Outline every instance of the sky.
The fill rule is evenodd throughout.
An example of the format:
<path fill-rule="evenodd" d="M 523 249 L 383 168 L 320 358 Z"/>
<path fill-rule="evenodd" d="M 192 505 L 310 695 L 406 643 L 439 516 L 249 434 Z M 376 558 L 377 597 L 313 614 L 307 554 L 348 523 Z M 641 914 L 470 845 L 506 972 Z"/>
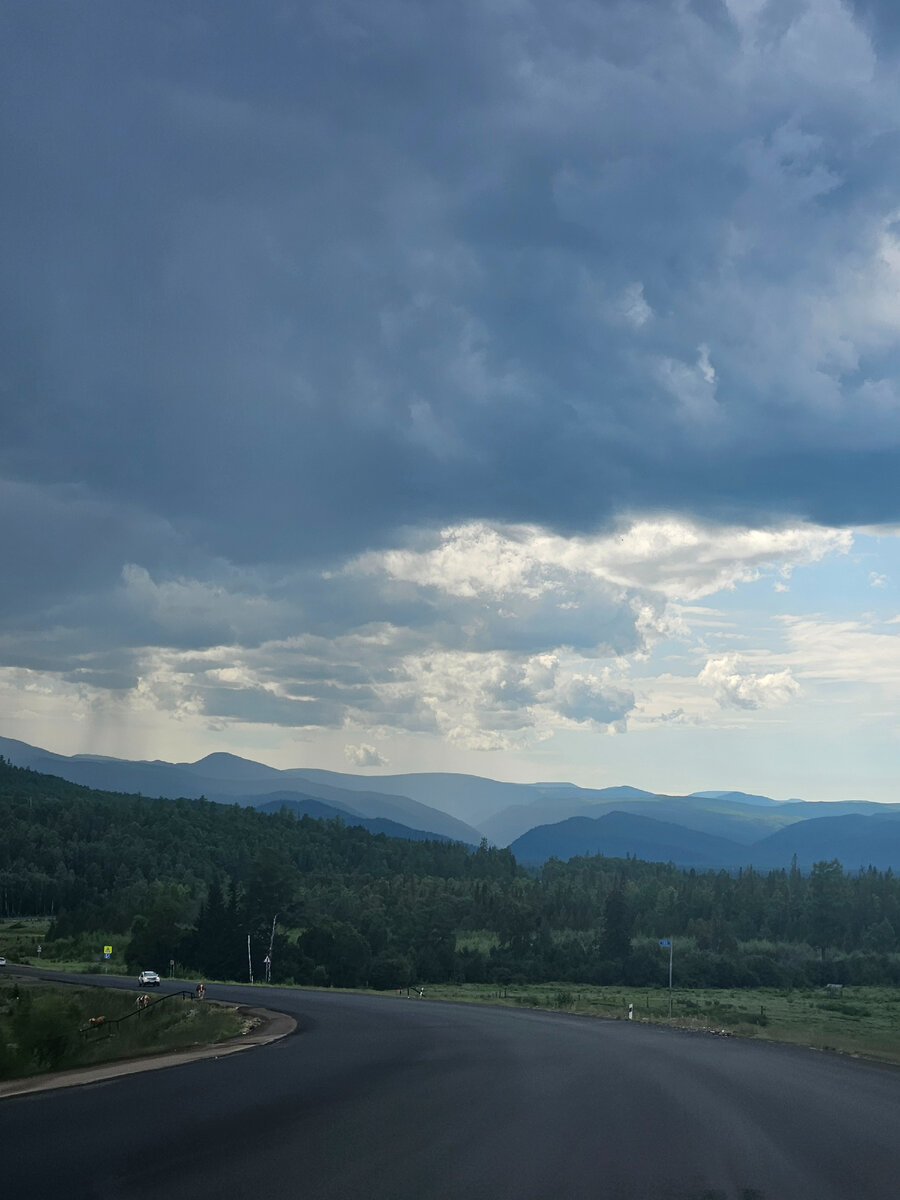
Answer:
<path fill-rule="evenodd" d="M 0 250 L 0 734 L 57 751 L 185 761 L 223 750 L 276 765 L 362 772 L 460 771 L 502 779 L 665 790 L 738 789 L 784 798 L 897 800 L 900 712 L 900 16 L 883 0 L 485 0 L 440 6 L 413 0 L 308 0 L 251 6 L 231 0 L 99 0 L 91 4 L 11 2 L 0 7 Z"/>

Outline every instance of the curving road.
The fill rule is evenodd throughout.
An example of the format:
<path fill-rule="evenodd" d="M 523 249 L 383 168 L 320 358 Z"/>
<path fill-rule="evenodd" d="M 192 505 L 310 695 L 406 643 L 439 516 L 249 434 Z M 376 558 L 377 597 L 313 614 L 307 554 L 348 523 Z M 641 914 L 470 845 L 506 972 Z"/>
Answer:
<path fill-rule="evenodd" d="M 396 998 L 216 986 L 214 996 L 291 1012 L 301 1020 L 298 1033 L 268 1047 L 111 1081 L 0 1101 L 0 1180 L 8 1196 L 190 1200 L 264 1197 L 268 1200 L 398 1200 L 402 1197 L 474 1200 L 895 1200 L 900 1193 L 900 1071 L 808 1051 L 619 1022 Z"/>

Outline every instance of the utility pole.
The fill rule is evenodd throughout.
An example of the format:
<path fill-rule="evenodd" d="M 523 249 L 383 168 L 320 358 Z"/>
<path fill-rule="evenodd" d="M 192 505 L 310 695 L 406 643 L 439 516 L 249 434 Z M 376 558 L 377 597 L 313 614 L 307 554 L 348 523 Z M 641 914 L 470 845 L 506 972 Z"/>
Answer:
<path fill-rule="evenodd" d="M 669 990 L 668 1007 L 668 1017 L 672 1018 L 673 993 L 672 995 L 673 979 L 673 938 L 670 934 L 669 938 L 659 940 L 660 947 L 669 948 L 669 981 L 668 986 Z"/>
<path fill-rule="evenodd" d="M 250 985 L 253 983 L 252 958 L 251 957 L 251 936 L 248 932 L 247 939 L 248 969 Z"/>
<path fill-rule="evenodd" d="M 270 939 L 268 950 L 265 960 L 266 970 L 266 978 L 265 980 L 268 985 L 271 981 L 271 976 L 272 952 L 274 939 L 274 935 L 278 913 L 277 912 L 273 918 L 271 930 Z"/>

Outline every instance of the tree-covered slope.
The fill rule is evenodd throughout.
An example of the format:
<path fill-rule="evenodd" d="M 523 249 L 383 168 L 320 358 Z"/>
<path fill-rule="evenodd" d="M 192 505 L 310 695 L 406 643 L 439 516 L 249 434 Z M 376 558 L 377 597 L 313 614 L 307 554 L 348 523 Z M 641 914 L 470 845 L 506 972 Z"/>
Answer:
<path fill-rule="evenodd" d="M 614 810 L 598 818 L 579 816 L 553 824 L 532 829 L 511 843 L 510 850 L 522 863 L 541 864 L 553 857 L 564 859 L 586 854 L 602 854 L 608 857 L 624 858 L 630 855 L 641 859 L 695 867 L 731 867 L 744 863 L 745 850 L 739 843 L 631 812 Z"/>
<path fill-rule="evenodd" d="M 291 811 L 266 813 L 247 807 L 222 805 L 203 800 L 165 800 L 99 791 L 0 762 L 0 915 L 94 908 L 118 928 L 138 910 L 151 884 L 172 882 L 199 896 L 219 875 L 243 885 L 259 856 L 276 856 L 287 861 L 294 872 L 451 877 L 477 875 L 489 856 L 493 871 L 514 872 L 514 862 L 508 851 L 485 851 L 479 858 L 461 844 L 444 840 L 408 840 L 373 835 L 361 828 L 296 816 Z"/>
<path fill-rule="evenodd" d="M 623 982 L 640 987 L 663 981 L 658 938 L 678 938 L 681 982 L 707 986 L 788 985 L 830 981 L 900 983 L 900 879 L 873 869 L 848 874 L 838 862 L 818 861 L 807 876 L 795 866 L 767 873 L 684 870 L 672 865 L 596 855 L 547 862 L 540 872 L 527 873 L 507 850 L 445 842 L 392 839 L 335 821 L 194 800 L 170 801 L 94 791 L 0 762 L 0 915 L 53 915 L 48 944 L 70 950 L 99 944 L 96 931 L 126 935 L 128 961 L 135 967 L 190 969 L 216 978 L 246 978 L 248 936 L 257 974 L 271 942 L 274 979 L 316 984 L 394 986 L 419 980 Z"/>

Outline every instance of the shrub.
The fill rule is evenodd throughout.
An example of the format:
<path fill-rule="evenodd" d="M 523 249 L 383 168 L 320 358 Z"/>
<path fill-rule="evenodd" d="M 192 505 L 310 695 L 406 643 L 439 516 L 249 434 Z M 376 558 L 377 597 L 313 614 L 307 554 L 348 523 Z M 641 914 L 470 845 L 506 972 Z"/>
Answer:
<path fill-rule="evenodd" d="M 77 1043 L 78 1033 L 78 1012 L 71 1002 L 56 994 L 49 994 L 36 997 L 31 1004 L 21 1006 L 14 1016 L 13 1027 L 21 1053 L 40 1067 L 52 1070 L 62 1065 Z"/>

